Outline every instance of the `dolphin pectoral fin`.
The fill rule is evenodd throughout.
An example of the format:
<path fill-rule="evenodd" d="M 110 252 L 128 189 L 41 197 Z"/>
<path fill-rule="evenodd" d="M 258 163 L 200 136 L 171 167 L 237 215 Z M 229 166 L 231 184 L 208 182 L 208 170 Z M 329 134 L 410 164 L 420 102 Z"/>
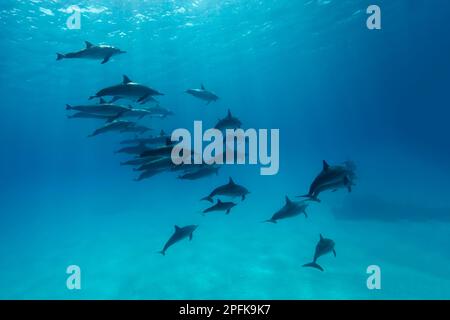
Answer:
<path fill-rule="evenodd" d="M 226 212 L 227 216 L 229 214 L 231 209 L 227 209 Z"/>
<path fill-rule="evenodd" d="M 310 267 L 315 268 L 319 270 L 324 271 L 324 270 L 320 265 L 315 262 L 311 262 L 311 263 L 304 264 L 303 267 Z"/>
<path fill-rule="evenodd" d="M 109 117 L 107 118 L 106 123 L 110 123 L 116 120 L 120 117 L 121 114 L 117 114 L 119 115 Z"/>
<path fill-rule="evenodd" d="M 106 55 L 101 63 L 102 64 L 104 64 L 109 61 L 112 55 L 107 55 L 107 57 Z"/>
<path fill-rule="evenodd" d="M 113 103 L 122 98 L 118 96 L 115 96 L 111 99 L 110 103 Z"/>
<path fill-rule="evenodd" d="M 309 218 L 308 217 L 306 210 L 303 210 L 303 214 L 305 215 L 305 218 Z"/>
<path fill-rule="evenodd" d="M 213 198 L 209 196 L 208 196 L 206 197 L 205 197 L 199 200 L 202 200 L 200 201 L 204 200 L 208 201 L 212 203 L 213 203 Z"/>
<path fill-rule="evenodd" d="M 143 96 L 138 99 L 137 102 L 140 103 L 144 101 L 146 100 L 144 99 L 147 99 L 149 95 L 147 94 Z"/>
<path fill-rule="evenodd" d="M 335 249 L 333 249 L 333 253 L 336 258 L 336 253 Z"/>
<path fill-rule="evenodd" d="M 241 196 L 243 197 L 241 198 L 243 202 L 246 198 L 246 195 L 245 194 Z"/>
<path fill-rule="evenodd" d="M 189 241 L 191 241 L 193 237 L 193 233 L 191 233 L 189 237 Z"/>

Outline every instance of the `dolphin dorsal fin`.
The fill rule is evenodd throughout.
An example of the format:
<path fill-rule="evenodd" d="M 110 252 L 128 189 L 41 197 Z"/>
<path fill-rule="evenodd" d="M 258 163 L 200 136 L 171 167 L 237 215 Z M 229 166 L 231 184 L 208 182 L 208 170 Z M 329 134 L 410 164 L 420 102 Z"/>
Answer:
<path fill-rule="evenodd" d="M 232 118 L 232 115 L 230 109 L 228 109 L 227 117 L 230 118 Z"/>
<path fill-rule="evenodd" d="M 323 170 L 326 171 L 328 170 L 330 166 L 329 165 L 324 159 L 323 162 Z"/>
<path fill-rule="evenodd" d="M 201 84 L 201 89 L 204 90 L 205 90 L 205 88 L 203 84 Z"/>
<path fill-rule="evenodd" d="M 285 199 L 287 205 L 288 205 L 292 203 L 292 202 L 288 197 L 286 194 Z"/>
<path fill-rule="evenodd" d="M 106 104 L 106 101 L 102 98 L 100 98 L 99 103 L 102 104 Z"/>
<path fill-rule="evenodd" d="M 128 76 L 124 75 L 123 76 L 123 84 L 126 84 L 132 82 Z"/>
<path fill-rule="evenodd" d="M 234 185 L 235 184 L 232 178 L 230 176 L 229 180 L 229 184 L 233 184 Z"/>
<path fill-rule="evenodd" d="M 164 136 L 165 134 L 164 130 L 161 130 L 160 132 L 160 136 Z"/>
<path fill-rule="evenodd" d="M 178 225 L 174 225 L 175 231 L 176 232 L 177 232 L 181 229 Z"/>
<path fill-rule="evenodd" d="M 322 241 L 324 239 L 321 233 L 320 235 L 320 240 Z"/>
<path fill-rule="evenodd" d="M 86 48 L 90 48 L 94 46 L 93 45 L 91 42 L 87 41 L 85 41 Z"/>

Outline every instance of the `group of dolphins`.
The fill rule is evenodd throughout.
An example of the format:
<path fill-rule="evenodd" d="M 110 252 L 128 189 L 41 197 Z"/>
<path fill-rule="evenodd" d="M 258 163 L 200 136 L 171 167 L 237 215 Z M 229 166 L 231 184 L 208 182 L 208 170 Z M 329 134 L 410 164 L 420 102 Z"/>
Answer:
<path fill-rule="evenodd" d="M 89 137 L 113 131 L 140 134 L 153 130 L 126 119 L 133 118 L 141 119 L 146 116 L 163 118 L 174 114 L 169 110 L 161 107 L 155 97 L 165 95 L 150 87 L 132 81 L 124 74 L 122 83 L 101 89 L 88 100 L 99 98 L 99 104 L 72 106 L 67 104 L 66 109 L 77 112 L 68 118 L 84 118 L 101 119 L 105 121 L 104 125 L 93 132 Z M 217 174 L 219 167 L 212 165 L 174 165 L 170 157 L 171 152 L 174 145 L 167 134 L 162 130 L 158 136 L 142 137 L 136 135 L 134 139 L 123 140 L 120 144 L 127 145 L 116 152 L 136 155 L 133 159 L 120 163 L 124 165 L 136 166 L 135 171 L 142 172 L 136 181 L 147 178 L 164 171 L 184 171 L 178 178 L 189 180 L 196 180 L 213 174 Z M 308 193 L 299 197 L 306 198 L 300 201 L 293 201 L 286 195 L 284 206 L 272 215 L 272 217 L 264 222 L 276 223 L 280 220 L 297 216 L 303 214 L 307 217 L 306 209 L 309 201 L 320 202 L 319 195 L 326 190 L 335 191 L 339 189 L 347 189 L 350 193 L 355 180 L 355 167 L 353 163 L 348 161 L 343 164 L 330 166 L 327 162 L 323 160 L 323 168 L 310 185 Z M 220 211 L 229 214 L 231 209 L 238 204 L 234 202 L 221 200 L 217 197 L 240 197 L 243 201 L 249 193 L 248 189 L 236 183 L 230 177 L 228 183 L 215 188 L 210 194 L 200 200 L 210 201 L 213 205 L 203 210 L 203 214 Z M 57 53 L 57 60 L 68 59 L 98 59 L 103 64 L 109 61 L 112 57 L 126 52 L 109 45 L 94 45 L 86 40 L 86 47 L 80 51 L 63 54 Z M 321 236 L 316 246 L 312 262 L 308 263 L 302 266 L 324 270 L 317 262 L 318 258 L 331 252 L 336 256 L 335 245 L 334 241 Z M 183 227 L 175 226 L 174 232 L 159 253 L 164 255 L 169 247 L 178 242 L 187 238 L 191 240 L 198 225 L 190 225 Z M 185 92 L 208 103 L 219 100 L 218 96 L 208 90 L 203 85 L 197 89 L 189 89 Z M 227 116 L 219 121 L 214 128 L 221 130 L 232 128 L 240 128 L 241 124 L 240 120 L 232 115 L 229 109 Z M 119 99 L 128 99 L 142 106 L 138 108 L 132 106 L 115 104 Z M 149 102 L 157 105 L 146 109 L 141 105 Z M 111 97 L 110 101 L 106 102 L 105 97 Z"/>
<path fill-rule="evenodd" d="M 156 118 L 164 118 L 175 114 L 171 111 L 161 106 L 155 98 L 164 94 L 148 86 L 132 81 L 128 76 L 124 75 L 121 83 L 106 87 L 100 90 L 88 100 L 99 98 L 99 104 L 78 105 L 74 106 L 67 104 L 66 109 L 75 113 L 67 117 L 72 118 L 99 119 L 105 121 L 103 125 L 91 133 L 88 137 L 92 137 L 109 132 L 132 133 L 136 135 L 134 139 L 129 139 L 121 142 L 127 145 L 115 152 L 135 155 L 135 158 L 121 163 L 124 165 L 137 166 L 134 170 L 141 173 L 135 180 L 139 181 L 168 170 L 174 171 L 185 170 L 179 177 L 180 179 L 195 180 L 213 174 L 217 174 L 219 167 L 201 166 L 189 166 L 175 167 L 171 161 L 170 156 L 173 145 L 168 135 L 161 131 L 159 135 L 147 137 L 138 136 L 154 129 L 139 124 L 135 122 L 145 117 Z M 86 40 L 85 48 L 79 51 L 62 54 L 57 52 L 57 60 L 70 59 L 94 59 L 101 60 L 102 65 L 115 56 L 126 52 L 109 45 L 94 45 Z M 189 89 L 185 92 L 208 103 L 219 100 L 218 96 L 207 90 L 202 86 L 198 89 Z M 235 124 L 240 121 L 229 113 L 227 117 L 219 121 L 216 127 L 220 129 Z M 118 104 L 117 100 L 128 100 L 135 103 L 140 107 Z M 152 103 L 152 107 L 144 107 L 148 103 Z M 111 98 L 108 102 L 104 99 Z"/>

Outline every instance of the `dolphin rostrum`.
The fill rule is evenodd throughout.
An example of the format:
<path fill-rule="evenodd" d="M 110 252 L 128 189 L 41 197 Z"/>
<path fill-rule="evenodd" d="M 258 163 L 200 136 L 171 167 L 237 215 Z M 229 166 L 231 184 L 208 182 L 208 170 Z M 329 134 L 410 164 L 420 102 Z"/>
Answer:
<path fill-rule="evenodd" d="M 212 203 L 213 203 L 213 197 L 219 195 L 227 196 L 232 197 L 241 197 L 243 201 L 244 200 L 245 200 L 246 195 L 250 193 L 246 188 L 242 186 L 235 183 L 231 177 L 230 176 L 228 184 L 223 185 L 216 188 L 206 197 L 205 197 L 200 200 L 206 200 Z"/>
<path fill-rule="evenodd" d="M 279 210 L 268 220 L 264 221 L 265 222 L 277 223 L 277 219 L 278 220 L 294 217 L 303 213 L 307 218 L 306 209 L 308 205 L 305 201 L 295 202 L 291 201 L 286 195 L 285 200 L 285 205 Z"/>
<path fill-rule="evenodd" d="M 99 45 L 97 46 L 85 40 L 86 47 L 80 51 L 63 54 L 57 53 L 57 60 L 78 58 L 83 59 L 93 59 L 97 60 L 100 59 L 102 60 L 101 64 L 108 62 L 111 57 L 117 55 L 122 54 L 126 52 L 112 46 L 106 45 Z"/>
<path fill-rule="evenodd" d="M 186 238 L 189 238 L 189 240 L 192 240 L 193 234 L 193 232 L 197 229 L 198 225 L 189 225 L 184 227 L 180 227 L 176 225 L 174 226 L 175 230 L 173 234 L 166 243 L 163 248 L 159 253 L 160 253 L 165 256 L 165 253 L 169 247 L 178 242 Z"/>
<path fill-rule="evenodd" d="M 231 208 L 232 208 L 237 205 L 236 203 L 232 202 L 223 202 L 219 199 L 217 199 L 217 203 L 212 206 L 208 208 L 203 211 L 203 214 L 205 214 L 209 212 L 220 211 L 225 211 L 227 215 L 228 213 L 229 215 Z"/>
<path fill-rule="evenodd" d="M 215 102 L 216 101 L 220 98 L 219 97 L 213 93 L 205 89 L 205 88 L 202 84 L 200 89 L 189 89 L 185 92 L 193 96 L 202 100 L 206 101 L 207 103 L 208 104 L 213 101 Z"/>
<path fill-rule="evenodd" d="M 324 269 L 318 264 L 316 262 L 319 257 L 331 252 L 333 252 L 333 253 L 336 258 L 335 243 L 333 240 L 324 238 L 320 233 L 320 239 L 316 246 L 313 261 L 302 266 L 305 267 L 311 267 L 324 271 Z"/>
<path fill-rule="evenodd" d="M 88 99 L 98 98 L 106 96 L 113 96 L 111 103 L 124 98 L 131 100 L 135 100 L 139 102 L 146 99 L 150 96 L 163 95 L 163 94 L 147 86 L 138 83 L 132 82 L 128 76 L 124 75 L 122 83 L 105 88 L 97 92 L 95 96 L 92 96 Z"/>

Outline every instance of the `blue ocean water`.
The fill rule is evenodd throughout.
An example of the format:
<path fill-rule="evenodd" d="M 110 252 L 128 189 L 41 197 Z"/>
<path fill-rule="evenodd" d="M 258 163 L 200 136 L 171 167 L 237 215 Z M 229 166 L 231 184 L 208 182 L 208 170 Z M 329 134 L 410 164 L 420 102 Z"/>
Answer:
<path fill-rule="evenodd" d="M 450 5 L 447 1 L 403 0 L 378 1 L 336 0 L 299 0 L 81 1 L 5 0 L 0 3 L 0 93 L 1 99 L 0 142 L 3 149 L 0 159 L 0 298 L 9 299 L 449 299 L 450 225 L 450 151 L 449 128 L 450 41 L 446 19 Z M 176 115 L 163 119 L 141 119 L 138 123 L 169 132 L 176 128 L 192 128 L 195 119 L 211 127 L 230 110 L 249 128 L 280 128 L 280 173 L 261 177 L 258 166 L 223 166 L 217 175 L 194 181 L 179 180 L 176 173 L 166 172 L 142 181 L 133 181 L 137 173 L 119 163 L 130 158 L 115 153 L 121 140 L 134 135 L 113 133 L 87 138 L 103 121 L 67 118 L 66 104 L 85 104 L 100 88 L 121 82 L 123 75 L 166 93 L 158 100 Z M 357 181 L 351 193 L 344 190 L 323 193 L 320 203 L 310 203 L 307 220 L 302 216 L 270 224 L 259 223 L 284 205 L 284 198 L 306 193 L 312 180 L 321 171 L 323 158 L 333 164 L 352 159 L 357 165 Z M 217 186 L 226 183 L 230 176 L 252 192 L 228 214 L 203 215 L 199 214 L 208 204 L 199 200 Z M 75 59 L 56 61 L 56 53 L 81 50 L 86 42 L 110 44 L 128 52 L 104 64 L 94 60 Z M 325 271 L 301 267 L 311 260 L 320 234 L 335 240 L 337 256 L 325 255 L 319 260 Z M 173 231 L 173 225 L 199 224 L 192 241 L 183 240 L 169 249 L 165 257 L 157 254 Z M 183 91 L 203 84 L 221 97 L 208 105 Z M 66 267 L 78 264 L 82 273 L 82 290 L 66 289 Z M 381 6 L 382 30 L 368 30 L 366 8 L 373 3 Z M 381 270 L 381 290 L 369 290 L 366 285 L 368 265 L 378 265 Z M 70 5 L 81 7 L 81 30 L 69 30 L 66 25 Z"/>

